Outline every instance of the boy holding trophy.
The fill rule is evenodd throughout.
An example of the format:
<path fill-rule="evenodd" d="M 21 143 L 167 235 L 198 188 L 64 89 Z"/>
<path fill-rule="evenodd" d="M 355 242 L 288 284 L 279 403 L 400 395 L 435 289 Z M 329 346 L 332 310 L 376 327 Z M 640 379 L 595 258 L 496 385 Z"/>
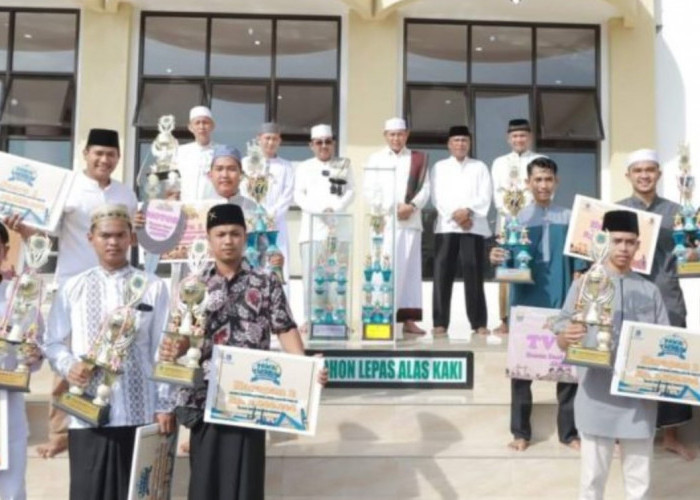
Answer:
<path fill-rule="evenodd" d="M 579 385 L 574 405 L 575 420 L 581 436 L 581 466 L 580 499 L 602 499 L 616 441 L 620 443 L 626 498 L 641 499 L 648 496 L 650 481 L 650 467 L 657 410 L 657 402 L 611 395 L 610 390 L 613 372 L 609 364 L 579 368 Z M 609 302 L 598 304 L 599 297 L 594 289 L 582 292 L 581 287 L 594 281 L 583 278 L 576 281 L 569 291 L 564 307 L 554 327 L 559 347 L 563 350 L 581 344 L 592 352 L 596 343 L 599 350 L 615 351 L 623 319 L 667 326 L 669 321 L 661 294 L 656 285 L 631 271 L 632 259 L 639 245 L 639 227 L 636 213 L 628 211 L 616 210 L 605 213 L 601 232 L 596 235 L 609 238 L 607 257 L 602 262 L 607 279 L 612 280 L 613 290 Z M 576 320 L 580 309 L 588 311 L 597 306 L 600 313 L 610 317 L 610 335 L 606 335 L 596 327 L 590 326 L 589 313 L 583 321 Z M 589 297 L 588 303 L 582 303 L 581 297 Z M 605 318 L 596 320 L 600 325 L 606 322 Z"/>

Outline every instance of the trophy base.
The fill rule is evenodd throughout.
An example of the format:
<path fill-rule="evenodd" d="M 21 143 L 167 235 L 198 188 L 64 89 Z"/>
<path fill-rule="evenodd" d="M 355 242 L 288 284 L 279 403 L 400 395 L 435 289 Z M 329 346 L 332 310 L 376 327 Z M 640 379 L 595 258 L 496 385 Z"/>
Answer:
<path fill-rule="evenodd" d="M 499 268 L 501 267 L 495 269 L 495 275 L 494 280 L 500 282 L 514 283 L 533 284 L 534 282 L 532 278 L 531 269 L 505 268 Z"/>
<path fill-rule="evenodd" d="M 390 341 L 394 339 L 393 330 L 393 325 L 381 323 L 379 324 L 373 323 L 363 324 L 363 333 L 362 340 L 375 341 Z"/>
<path fill-rule="evenodd" d="M 348 340 L 348 329 L 346 325 L 328 324 L 313 324 L 312 322 L 308 339 L 313 340 Z"/>
<path fill-rule="evenodd" d="M 64 392 L 54 400 L 54 406 L 94 426 L 99 427 L 109 423 L 110 405 L 101 406 L 92 402 L 93 397 L 85 395 L 76 395 L 69 392 Z"/>
<path fill-rule="evenodd" d="M 613 360 L 611 351 L 603 351 L 593 348 L 588 348 L 580 346 L 569 346 L 566 352 L 563 362 L 569 364 L 587 367 L 612 369 Z"/>
<path fill-rule="evenodd" d="M 192 368 L 175 363 L 156 363 L 151 379 L 153 380 L 170 384 L 188 387 L 194 387 L 198 382 L 202 380 L 202 372 L 201 368 Z"/>
<path fill-rule="evenodd" d="M 700 276 L 700 261 L 695 261 L 691 262 L 677 263 L 677 272 L 679 276 Z"/>
<path fill-rule="evenodd" d="M 24 372 L 0 370 L 0 389 L 18 392 L 29 392 L 30 376 L 30 371 Z"/>

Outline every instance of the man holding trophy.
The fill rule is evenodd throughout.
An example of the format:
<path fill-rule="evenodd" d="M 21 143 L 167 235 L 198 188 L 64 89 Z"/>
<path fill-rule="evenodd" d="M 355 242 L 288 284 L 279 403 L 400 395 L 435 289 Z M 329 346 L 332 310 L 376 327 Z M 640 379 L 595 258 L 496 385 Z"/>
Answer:
<path fill-rule="evenodd" d="M 166 328 L 169 300 L 165 283 L 154 276 L 141 273 L 129 265 L 127 255 L 132 239 L 131 221 L 127 208 L 122 205 L 102 205 L 93 212 L 88 239 L 98 258 L 100 264 L 70 279 L 59 291 L 50 311 L 44 351 L 54 370 L 69 381 L 71 389 L 56 398 L 63 409 L 71 413 L 69 436 L 70 474 L 70 499 L 75 500 L 126 499 L 128 492 L 130 471 L 136 427 L 158 421 L 162 432 L 172 432 L 174 427 L 169 386 L 163 384 L 157 385 L 150 379 L 159 344 Z"/>
<path fill-rule="evenodd" d="M 562 311 L 554 327 L 559 348 L 569 352 L 576 346 L 582 346 L 593 354 L 590 359 L 608 359 L 605 363 L 595 363 L 579 369 L 579 385 L 574 404 L 575 421 L 581 435 L 581 471 L 580 498 L 602 499 L 616 441 L 620 443 L 626 498 L 647 498 L 650 482 L 650 468 L 657 411 L 656 401 L 616 396 L 609 394 L 613 374 L 611 365 L 623 320 L 665 325 L 669 323 L 662 296 L 657 286 L 631 270 L 632 259 L 639 246 L 639 227 L 637 215 L 631 211 L 616 210 L 605 213 L 601 232 L 595 234 L 596 242 L 604 245 L 600 262 L 596 262 L 590 272 L 600 274 L 594 279 L 587 279 L 586 275 L 576 281 L 569 291 Z M 612 286 L 612 294 L 603 293 L 604 281 Z M 607 356 L 595 357 L 595 350 Z"/>

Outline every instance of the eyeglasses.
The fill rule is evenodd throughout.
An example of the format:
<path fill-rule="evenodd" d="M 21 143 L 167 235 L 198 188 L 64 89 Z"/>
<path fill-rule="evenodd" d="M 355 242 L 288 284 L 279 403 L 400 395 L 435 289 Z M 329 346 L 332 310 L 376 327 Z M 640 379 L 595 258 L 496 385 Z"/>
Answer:
<path fill-rule="evenodd" d="M 312 143 L 316 146 L 330 145 L 333 144 L 333 139 L 317 139 L 319 140 L 314 140 Z"/>

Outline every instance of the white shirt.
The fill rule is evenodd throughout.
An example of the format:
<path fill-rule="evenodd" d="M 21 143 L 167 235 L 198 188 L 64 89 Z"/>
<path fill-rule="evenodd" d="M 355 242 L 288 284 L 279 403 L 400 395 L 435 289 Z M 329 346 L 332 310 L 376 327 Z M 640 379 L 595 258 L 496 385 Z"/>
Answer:
<path fill-rule="evenodd" d="M 492 199 L 492 183 L 488 168 L 483 162 L 467 157 L 461 162 L 452 156 L 434 164 L 430 172 L 431 194 L 432 203 L 436 207 L 438 214 L 436 221 L 435 233 L 470 233 L 487 237 L 491 236 L 491 231 L 487 220 L 487 216 Z M 452 214 L 459 209 L 468 209 L 472 211 L 473 227 L 469 230 L 463 230 L 452 218 Z"/>
<path fill-rule="evenodd" d="M 132 217 L 137 208 L 137 199 L 132 189 L 117 181 L 113 180 L 104 189 L 100 187 L 97 181 L 89 177 L 84 172 L 78 172 L 67 198 L 62 217 L 57 229 L 56 235 L 59 239 L 59 249 L 57 261 L 56 280 L 60 287 L 67 279 L 97 265 L 98 260 L 93 248 L 87 240 L 87 236 L 91 223 L 91 213 L 99 206 L 105 204 L 122 204 L 127 206 L 129 212 Z"/>
<path fill-rule="evenodd" d="M 55 371 L 65 378 L 73 364 L 81 360 L 80 356 L 87 353 L 108 314 L 124 304 L 124 292 L 127 281 L 137 269 L 127 265 L 121 269 L 110 273 L 99 266 L 90 269 L 69 279 L 59 290 L 50 310 L 46 339 L 43 351 Z M 170 389 L 168 384 L 156 384 L 151 378 L 161 338 L 167 326 L 169 297 L 165 282 L 153 275 L 147 275 L 149 285 L 139 303 L 152 310 L 136 310 L 137 336 L 129 347 L 123 362 L 123 372 L 111 387 L 110 403 L 111 408 L 108 426 L 131 426 L 153 423 L 156 411 L 167 412 L 173 410 L 170 406 Z M 103 371 L 97 368 L 86 392 L 94 395 L 97 384 L 103 380 Z M 72 416 L 70 427 L 75 429 L 91 427 L 85 422 Z"/>
<path fill-rule="evenodd" d="M 331 209 L 333 213 L 340 213 L 345 212 L 352 200 L 354 193 L 352 171 L 352 167 L 348 168 L 347 184 L 345 184 L 342 196 L 330 193 L 331 186 L 328 175 L 323 176 L 323 172 L 329 172 L 329 162 L 322 162 L 314 157 L 298 164 L 296 170 L 294 186 L 294 201 L 302 210 L 299 243 L 309 242 L 311 238 L 311 214 L 318 215 L 323 214 L 326 209 Z M 327 228 L 318 217 L 314 222 L 313 234 L 315 242 L 323 240 L 327 234 Z M 348 239 L 339 234 L 339 239 Z"/>
<path fill-rule="evenodd" d="M 518 177 L 521 187 L 525 187 L 525 182 L 527 178 L 527 166 L 533 159 L 543 156 L 531 151 L 526 151 L 521 154 L 514 152 L 496 158 L 493 163 L 491 172 L 494 190 L 494 203 L 496 208 L 499 212 L 503 206 L 503 200 L 504 190 L 510 186 L 510 176 L 512 167 L 517 165 Z M 532 201 L 532 195 L 530 191 L 526 189 L 525 193 L 526 199 L 526 205 Z"/>
<path fill-rule="evenodd" d="M 208 176 L 216 144 L 212 141 L 206 146 L 201 146 L 195 141 L 178 147 L 176 159 L 176 166 L 180 174 L 181 189 L 180 200 L 184 202 L 191 202 L 206 199 L 209 191 L 210 181 Z"/>
<path fill-rule="evenodd" d="M 397 154 L 388 147 L 371 155 L 368 160 L 365 172 L 364 189 L 366 199 L 370 204 L 379 190 L 385 208 L 395 208 L 397 204 L 404 203 L 411 167 L 411 151 L 405 147 Z M 429 200 L 430 194 L 430 182 L 429 175 L 426 175 L 422 186 L 411 201 L 416 208 L 407 220 L 396 220 L 398 229 L 409 229 L 422 231 L 422 224 L 421 211 Z M 385 169 L 386 173 L 373 169 Z M 391 189 L 392 179 L 394 190 Z"/>

